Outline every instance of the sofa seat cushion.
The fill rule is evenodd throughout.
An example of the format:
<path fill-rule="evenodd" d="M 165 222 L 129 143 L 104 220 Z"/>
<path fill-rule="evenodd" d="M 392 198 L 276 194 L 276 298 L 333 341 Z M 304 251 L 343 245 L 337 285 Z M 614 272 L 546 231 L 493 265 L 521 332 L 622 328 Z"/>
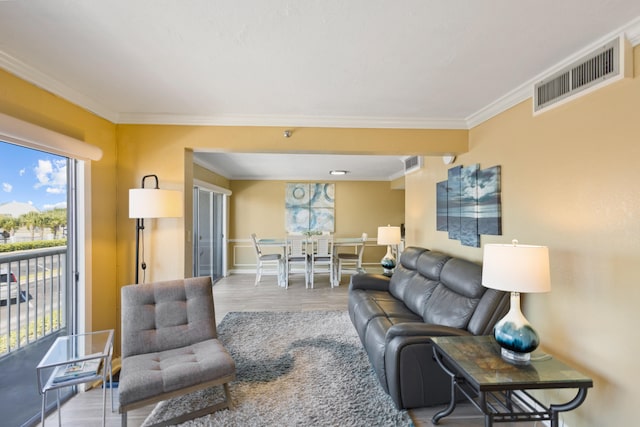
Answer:
<path fill-rule="evenodd" d="M 122 362 L 119 390 L 120 405 L 125 405 L 176 390 L 233 375 L 235 371 L 235 362 L 217 338 L 204 341 L 180 348 L 153 353 L 141 354 L 124 358 Z"/>
<path fill-rule="evenodd" d="M 387 292 L 381 291 L 375 291 L 353 290 L 349 302 L 349 312 L 353 323 L 360 336 L 364 337 L 368 323 L 373 319 L 379 317 L 388 317 L 402 319 L 413 319 L 417 317 L 403 302 L 398 300 Z"/>

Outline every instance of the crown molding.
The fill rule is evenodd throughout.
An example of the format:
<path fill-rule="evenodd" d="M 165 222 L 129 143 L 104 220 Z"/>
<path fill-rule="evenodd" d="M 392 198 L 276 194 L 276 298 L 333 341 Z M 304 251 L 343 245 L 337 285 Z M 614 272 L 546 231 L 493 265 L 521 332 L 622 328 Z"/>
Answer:
<path fill-rule="evenodd" d="M 0 67 L 17 76 L 80 107 L 85 109 L 103 118 L 115 123 L 118 115 L 101 104 L 52 78 L 8 54 L 4 52 L 0 51 Z"/>
<path fill-rule="evenodd" d="M 459 119 L 433 119 L 372 117 L 306 116 L 237 115 L 199 116 L 162 114 L 119 114 L 117 123 L 124 124 L 150 124 L 228 126 L 235 126 L 310 127 L 355 128 L 384 128 L 407 129 L 466 129 L 466 121 Z"/>
<path fill-rule="evenodd" d="M 620 32 L 624 32 L 632 46 L 636 46 L 640 44 L 640 16 L 625 26 Z"/>
<path fill-rule="evenodd" d="M 585 55 L 602 45 L 621 35 L 625 36 L 632 46 L 640 45 L 640 16 L 632 21 L 614 31 L 607 34 L 566 58 L 562 61 L 540 73 L 500 98 L 479 110 L 465 119 L 468 129 L 475 127 L 521 102 L 525 101 L 533 97 L 533 88 L 535 83 L 539 81 L 544 77 L 550 75 L 571 64 Z"/>

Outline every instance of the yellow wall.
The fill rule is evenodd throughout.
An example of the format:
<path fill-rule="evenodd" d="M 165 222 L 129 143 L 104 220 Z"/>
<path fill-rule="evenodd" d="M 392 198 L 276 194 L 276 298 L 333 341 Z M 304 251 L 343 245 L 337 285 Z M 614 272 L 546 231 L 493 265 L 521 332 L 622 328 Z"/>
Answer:
<path fill-rule="evenodd" d="M 203 167 L 193 163 L 193 178 L 202 181 L 215 185 L 219 187 L 229 189 L 230 187 L 230 181 L 227 179 Z"/>
<path fill-rule="evenodd" d="M 503 236 L 482 236 L 482 243 L 507 242 L 516 237 L 522 243 L 547 245 L 550 250 L 552 290 L 547 294 L 527 295 L 524 313 L 539 331 L 543 347 L 592 376 L 595 384 L 582 408 L 562 416 L 571 427 L 627 426 L 636 418 L 640 392 L 637 386 L 640 372 L 636 358 L 640 351 L 637 328 L 640 322 L 640 193 L 637 187 L 640 177 L 640 47 L 635 47 L 635 77 L 619 82 L 536 117 L 532 116 L 531 101 L 524 102 L 471 130 L 469 152 L 458 157 L 454 166 L 479 163 L 481 168 L 498 165 L 502 167 L 502 196 Z M 439 159 L 427 158 L 425 169 L 406 178 L 407 242 L 477 260 L 482 259 L 482 249 L 463 247 L 435 229 L 436 182 L 447 179 L 447 168 Z"/>
<path fill-rule="evenodd" d="M 255 263 L 255 255 L 249 241 L 250 233 L 255 233 L 260 237 L 284 238 L 285 234 L 285 209 L 284 202 L 286 181 L 255 181 L 244 180 L 231 182 L 230 214 L 231 220 L 229 235 L 231 240 L 240 240 L 230 244 L 230 260 L 232 269 L 252 268 Z M 378 226 L 388 224 L 399 225 L 404 222 L 404 190 L 392 190 L 389 182 L 360 181 L 356 182 L 339 182 L 335 183 L 335 237 L 359 237 L 365 231 L 373 241 L 365 250 L 364 262 L 378 264 L 385 252 L 385 248 L 374 246 Z"/>

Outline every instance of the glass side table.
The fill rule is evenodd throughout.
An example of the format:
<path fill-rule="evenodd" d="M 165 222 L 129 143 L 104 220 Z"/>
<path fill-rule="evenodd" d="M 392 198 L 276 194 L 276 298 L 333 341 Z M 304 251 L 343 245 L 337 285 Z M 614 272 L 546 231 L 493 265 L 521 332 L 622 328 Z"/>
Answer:
<path fill-rule="evenodd" d="M 472 404 L 484 414 L 485 427 L 491 427 L 494 422 L 550 421 L 552 427 L 559 427 L 559 413 L 575 409 L 585 400 L 588 388 L 593 386 L 593 380 L 549 355 L 532 361 L 527 365 L 513 365 L 503 360 L 500 355 L 500 348 L 492 336 L 450 336 L 450 337 L 432 337 L 435 360 L 451 379 L 451 400 L 447 407 L 433 416 L 432 423 L 437 424 L 443 418 L 451 414 L 456 407 L 456 391 L 460 392 Z M 577 389 L 577 395 L 567 403 L 544 405 L 527 391 L 542 389 Z"/>
<path fill-rule="evenodd" d="M 59 390 L 64 387 L 74 386 L 79 384 L 102 380 L 103 386 L 103 426 L 105 425 L 106 415 L 106 381 L 108 375 L 111 392 L 111 401 L 113 406 L 113 391 L 111 362 L 113 350 L 113 338 L 114 330 L 107 330 L 61 337 L 57 338 L 37 366 L 38 389 L 42 396 L 41 426 L 45 426 L 45 406 L 47 392 L 56 390 L 58 419 L 59 426 L 61 425 L 60 402 L 60 395 Z"/>

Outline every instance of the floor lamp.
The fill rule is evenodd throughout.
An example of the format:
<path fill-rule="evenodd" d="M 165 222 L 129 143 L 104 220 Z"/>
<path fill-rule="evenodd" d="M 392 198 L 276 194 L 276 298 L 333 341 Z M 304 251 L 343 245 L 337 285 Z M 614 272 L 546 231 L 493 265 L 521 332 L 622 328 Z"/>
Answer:
<path fill-rule="evenodd" d="M 182 192 L 171 190 L 163 190 L 159 189 L 159 184 L 157 175 L 147 175 L 142 178 L 141 188 L 129 190 L 129 218 L 136 218 L 136 240 L 135 259 L 136 257 L 135 283 L 139 284 L 139 269 L 146 270 L 146 264 L 143 259 L 141 266 L 139 261 L 140 255 L 140 239 L 144 229 L 144 219 L 159 218 L 178 217 L 182 217 Z M 145 188 L 145 180 L 152 177 L 155 181 L 155 187 L 151 188 Z"/>

